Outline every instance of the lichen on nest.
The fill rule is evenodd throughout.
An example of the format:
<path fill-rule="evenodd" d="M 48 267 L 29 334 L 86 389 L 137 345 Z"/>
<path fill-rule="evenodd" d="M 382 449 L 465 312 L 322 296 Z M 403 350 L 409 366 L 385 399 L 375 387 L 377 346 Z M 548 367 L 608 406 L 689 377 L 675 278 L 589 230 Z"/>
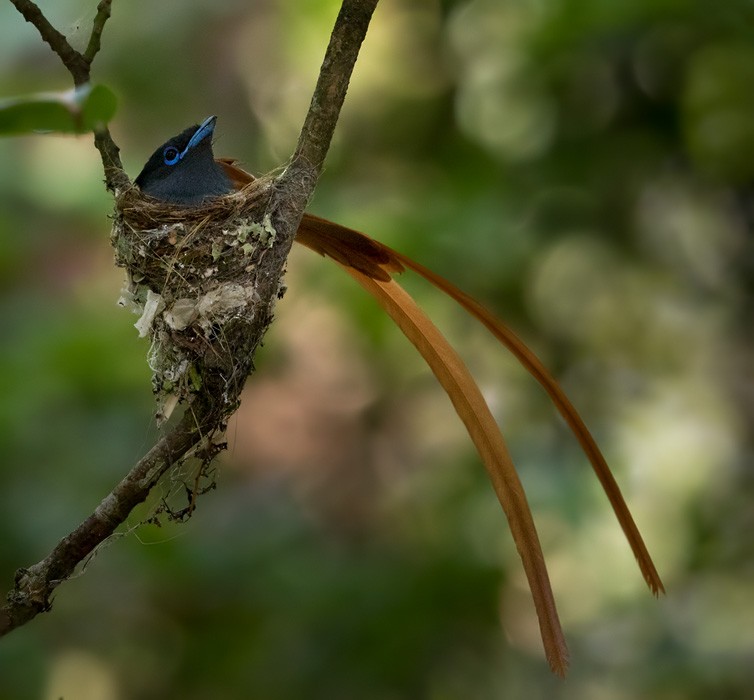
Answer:
<path fill-rule="evenodd" d="M 259 178 L 237 192 L 208 200 L 199 207 L 182 206 L 164 202 L 145 196 L 134 186 L 117 195 L 111 240 L 115 250 L 116 264 L 127 269 L 127 281 L 120 303 L 132 307 L 140 316 L 136 326 L 141 336 L 151 338 L 149 357 L 154 392 L 158 400 L 158 421 L 166 420 L 177 403 L 189 401 L 200 390 L 209 389 L 226 402 L 228 413 L 236 407 L 241 386 L 252 367 L 253 347 L 247 347 L 245 330 L 250 327 L 257 314 L 264 313 L 271 318 L 271 310 L 262 305 L 256 292 L 260 260 L 275 242 L 276 234 L 268 210 L 273 190 L 272 178 Z"/>

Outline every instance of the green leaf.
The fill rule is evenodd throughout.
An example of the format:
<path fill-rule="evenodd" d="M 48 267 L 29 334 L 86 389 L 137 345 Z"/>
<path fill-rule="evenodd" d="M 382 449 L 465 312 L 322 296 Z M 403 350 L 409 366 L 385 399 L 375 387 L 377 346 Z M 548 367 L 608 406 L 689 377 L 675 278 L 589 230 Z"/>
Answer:
<path fill-rule="evenodd" d="M 73 133 L 85 133 L 93 131 L 105 125 L 115 114 L 117 102 L 115 94 L 108 88 L 103 85 L 92 86 L 87 84 L 72 90 L 56 93 L 40 93 L 0 101 L 0 135 L 13 135 L 44 132 Z"/>
<path fill-rule="evenodd" d="M 117 107 L 117 99 L 114 93 L 110 89 L 103 85 L 97 85 L 92 87 L 88 96 L 84 101 L 81 111 L 85 131 L 94 131 L 108 123 L 114 117 Z"/>

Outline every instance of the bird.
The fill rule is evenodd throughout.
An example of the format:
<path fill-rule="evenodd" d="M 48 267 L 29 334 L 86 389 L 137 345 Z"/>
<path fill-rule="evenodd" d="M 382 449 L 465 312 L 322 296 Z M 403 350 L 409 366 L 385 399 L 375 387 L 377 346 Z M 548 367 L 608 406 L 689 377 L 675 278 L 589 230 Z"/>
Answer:
<path fill-rule="evenodd" d="M 135 181 L 143 193 L 163 201 L 179 204 L 193 206 L 199 205 L 204 199 L 229 193 L 232 189 L 232 184 L 224 170 L 214 159 L 211 139 L 216 123 L 216 116 L 210 116 L 200 124 L 189 127 L 170 139 L 152 154 Z"/>
<path fill-rule="evenodd" d="M 424 358 L 453 403 L 479 453 L 507 517 L 532 591 L 546 655 L 553 671 L 563 676 L 567 667 L 567 652 L 533 520 L 515 469 L 500 432 L 477 385 L 451 345 L 407 292 L 397 283 L 395 276 L 407 270 L 417 273 L 484 325 L 543 387 L 581 445 L 612 506 L 646 582 L 654 595 L 665 592 L 662 581 L 606 460 L 578 412 L 550 372 L 514 331 L 471 296 L 448 280 L 413 259 L 360 232 L 305 211 L 294 241 L 337 263 L 379 303 Z M 134 182 L 145 195 L 177 205 L 195 207 L 243 188 L 255 179 L 231 158 L 215 158 L 211 143 L 217 119 L 213 115 L 168 140 L 153 152 Z"/>

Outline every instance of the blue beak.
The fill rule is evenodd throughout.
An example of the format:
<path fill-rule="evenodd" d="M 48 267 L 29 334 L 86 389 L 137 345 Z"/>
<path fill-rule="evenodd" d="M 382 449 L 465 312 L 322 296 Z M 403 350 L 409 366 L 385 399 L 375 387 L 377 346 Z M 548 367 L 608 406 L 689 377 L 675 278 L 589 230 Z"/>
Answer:
<path fill-rule="evenodd" d="M 205 119 L 193 135 L 182 153 L 179 157 L 183 158 L 189 150 L 196 146 L 207 137 L 210 137 L 213 133 L 217 117 L 213 115 Z"/>

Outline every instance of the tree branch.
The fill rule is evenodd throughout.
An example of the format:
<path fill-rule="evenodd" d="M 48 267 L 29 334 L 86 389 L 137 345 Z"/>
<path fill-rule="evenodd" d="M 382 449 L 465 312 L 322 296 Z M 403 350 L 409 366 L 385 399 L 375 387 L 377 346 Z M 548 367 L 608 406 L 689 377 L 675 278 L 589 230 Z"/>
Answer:
<path fill-rule="evenodd" d="M 112 0 L 100 0 L 97 9 L 97 13 L 94 19 L 90 38 L 86 49 L 83 54 L 83 58 L 90 65 L 101 47 L 101 36 L 105 25 L 111 14 L 111 8 Z"/>
<path fill-rule="evenodd" d="M 325 159 L 350 80 L 353 68 L 378 0 L 358 0 L 343 3 L 335 24 L 328 49 L 322 65 L 309 110 L 305 119 L 294 156 L 294 160 L 301 158 L 307 161 L 319 169 Z"/>
<path fill-rule="evenodd" d="M 0 637 L 29 621 L 39 613 L 48 611 L 51 607 L 51 595 L 57 586 L 71 576 L 77 566 L 99 545 L 112 535 L 118 526 L 123 523 L 133 508 L 145 500 L 151 489 L 169 468 L 184 459 L 188 452 L 199 444 L 203 438 L 202 433 L 198 430 L 195 415 L 187 409 L 179 424 L 161 439 L 132 469 L 127 475 L 98 506 L 95 511 L 72 532 L 61 540 L 45 559 L 26 569 L 16 571 L 15 588 L 8 594 L 6 603 L 0 610 Z"/>
<path fill-rule="evenodd" d="M 114 141 L 108 129 L 106 127 L 94 133 L 94 144 L 100 154 L 103 166 L 106 189 L 110 192 L 117 195 L 117 193 L 126 189 L 130 184 L 130 180 L 123 168 L 121 160 L 119 155 L 120 149 Z"/>
<path fill-rule="evenodd" d="M 24 624 L 40 613 L 50 609 L 52 593 L 82 562 L 124 522 L 134 507 L 145 500 L 152 488 L 169 468 L 195 454 L 207 463 L 221 447 L 213 439 L 224 431 L 226 419 L 237 405 L 244 381 L 253 366 L 253 354 L 272 318 L 272 309 L 279 292 L 286 259 L 305 207 L 313 191 L 332 137 L 356 59 L 378 0 L 344 0 L 334 28 L 311 105 L 295 152 L 288 167 L 271 188 L 273 193 L 266 209 L 276 233 L 272 247 L 263 249 L 254 265 L 253 297 L 257 300 L 249 323 L 237 323 L 222 339 L 226 357 L 235 358 L 232 365 L 224 364 L 219 353 L 204 365 L 200 388 L 178 424 L 151 449 L 78 528 L 61 540 L 46 558 L 31 567 L 17 571 L 15 584 L 0 612 L 0 636 Z M 102 155 L 108 189 L 115 191 L 129 180 L 120 166 L 117 147 L 106 131 L 95 135 L 95 144 Z M 66 63 L 60 37 L 32 3 L 25 0 L 11 0 Z M 100 34 L 109 13 L 110 0 L 101 0 L 92 35 Z M 91 40 L 86 54 L 93 56 L 100 46 Z M 44 34 L 54 37 L 52 43 Z"/>
<path fill-rule="evenodd" d="M 277 181 L 278 188 L 287 195 L 279 201 L 281 235 L 286 245 L 284 253 L 287 257 L 303 212 L 318 180 L 325 157 L 328 151 L 359 51 L 367 31 L 378 0 L 344 0 L 334 26 L 309 109 L 304 122 L 294 154 L 289 165 Z"/>
<path fill-rule="evenodd" d="M 35 26 L 43 39 L 59 57 L 72 76 L 76 86 L 86 83 L 89 79 L 90 64 L 82 55 L 71 46 L 64 35 L 54 28 L 34 2 L 30 0 L 9 0 L 23 16 L 25 20 Z"/>

